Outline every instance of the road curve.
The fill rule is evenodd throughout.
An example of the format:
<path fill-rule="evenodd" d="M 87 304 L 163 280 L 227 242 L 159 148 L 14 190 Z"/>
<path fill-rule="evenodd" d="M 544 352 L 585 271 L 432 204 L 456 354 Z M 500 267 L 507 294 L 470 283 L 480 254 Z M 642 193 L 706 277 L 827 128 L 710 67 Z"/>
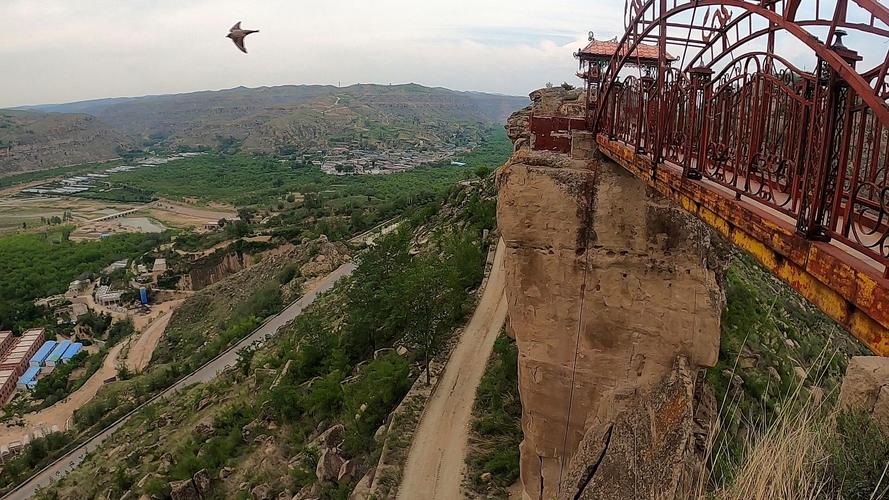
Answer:
<path fill-rule="evenodd" d="M 13 500 L 22 500 L 32 497 L 36 490 L 62 478 L 82 461 L 86 453 L 93 451 L 117 430 L 134 414 L 158 399 L 168 397 L 192 384 L 210 381 L 227 368 L 236 364 L 238 351 L 256 341 L 264 339 L 267 334 L 275 335 L 280 328 L 297 317 L 323 293 L 331 289 L 338 280 L 351 274 L 357 266 L 350 262 L 341 266 L 323 279 L 311 290 L 280 313 L 268 320 L 250 335 L 172 386 L 124 416 L 103 431 L 40 471 L 2 498 Z"/>
<path fill-rule="evenodd" d="M 477 390 L 497 337 L 505 322 L 507 311 L 507 301 L 505 291 L 505 272 L 503 266 L 505 247 L 502 239 L 498 244 L 493 266 L 481 299 L 469 323 L 463 332 L 427 405 L 412 443 L 397 499 L 449 500 L 462 498 L 461 489 L 471 416 Z"/>

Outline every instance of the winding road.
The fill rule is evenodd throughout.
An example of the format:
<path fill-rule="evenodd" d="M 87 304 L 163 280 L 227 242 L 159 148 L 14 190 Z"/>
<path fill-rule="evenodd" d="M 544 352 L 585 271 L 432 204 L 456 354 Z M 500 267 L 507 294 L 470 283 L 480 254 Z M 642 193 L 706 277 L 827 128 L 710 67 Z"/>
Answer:
<path fill-rule="evenodd" d="M 250 335 L 174 385 L 124 416 L 103 431 L 37 473 L 4 497 L 4 499 L 21 500 L 29 498 L 40 488 L 48 485 L 52 482 L 61 478 L 83 461 L 85 455 L 95 449 L 125 423 L 132 415 L 161 398 L 169 397 L 189 385 L 210 381 L 227 368 L 234 365 L 237 360 L 238 351 L 258 340 L 264 340 L 266 335 L 275 335 L 280 328 L 297 317 L 323 293 L 331 289 L 338 280 L 351 274 L 357 266 L 350 262 L 342 265 L 316 284 L 314 288 L 308 291 L 298 300 L 277 315 L 272 317 Z"/>
<path fill-rule="evenodd" d="M 498 244 L 493 266 L 478 306 L 447 363 L 445 370 L 426 407 L 411 447 L 397 499 L 449 500 L 462 498 L 461 491 L 471 418 L 476 393 L 497 337 L 505 322 L 507 314 L 507 301 L 505 291 L 505 272 L 503 266 L 505 247 L 502 239 Z"/>

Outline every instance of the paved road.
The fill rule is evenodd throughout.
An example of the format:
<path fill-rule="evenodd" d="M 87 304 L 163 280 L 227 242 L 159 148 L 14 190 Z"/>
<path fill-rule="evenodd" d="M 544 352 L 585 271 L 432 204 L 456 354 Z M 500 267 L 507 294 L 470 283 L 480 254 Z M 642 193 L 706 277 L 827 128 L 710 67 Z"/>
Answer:
<path fill-rule="evenodd" d="M 355 268 L 354 263 L 345 263 L 318 283 L 314 288 L 279 314 L 271 318 L 250 335 L 176 384 L 123 417 L 108 428 L 41 471 L 3 498 L 13 500 L 29 499 L 37 489 L 45 486 L 65 475 L 82 461 L 86 453 L 93 451 L 127 421 L 135 413 L 158 399 L 167 397 L 192 384 L 210 381 L 227 368 L 235 364 L 238 351 L 256 341 L 264 339 L 267 334 L 274 335 L 284 325 L 299 316 L 305 308 L 312 304 L 319 295 L 331 289 L 336 281 L 351 274 Z"/>
<path fill-rule="evenodd" d="M 501 239 L 498 244 L 493 266 L 481 299 L 468 325 L 464 330 L 426 407 L 411 446 L 397 498 L 401 500 L 447 500 L 463 498 L 461 492 L 472 410 L 478 388 L 496 339 L 504 324 L 507 314 L 507 301 L 505 291 L 505 271 L 503 265 L 505 246 Z"/>

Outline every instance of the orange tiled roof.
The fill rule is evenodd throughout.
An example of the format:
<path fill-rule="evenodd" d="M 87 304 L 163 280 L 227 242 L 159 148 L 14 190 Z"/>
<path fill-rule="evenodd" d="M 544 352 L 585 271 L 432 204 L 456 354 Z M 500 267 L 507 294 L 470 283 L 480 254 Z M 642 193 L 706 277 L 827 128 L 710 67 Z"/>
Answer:
<path fill-rule="evenodd" d="M 618 51 L 618 41 L 608 41 L 592 40 L 580 53 L 581 57 L 585 55 L 590 56 L 597 56 L 610 58 Z M 658 47 L 646 44 L 640 44 L 630 57 L 632 59 L 658 60 Z M 674 60 L 674 57 L 667 53 L 666 60 Z"/>

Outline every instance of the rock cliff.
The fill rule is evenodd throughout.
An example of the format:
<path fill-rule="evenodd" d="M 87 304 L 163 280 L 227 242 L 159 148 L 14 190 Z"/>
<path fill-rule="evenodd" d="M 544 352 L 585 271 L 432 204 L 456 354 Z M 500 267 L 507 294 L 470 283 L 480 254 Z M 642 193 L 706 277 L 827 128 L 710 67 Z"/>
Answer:
<path fill-rule="evenodd" d="M 521 476 L 524 498 L 555 498 L 566 483 L 571 460 L 590 429 L 602 429 L 620 420 L 622 411 L 640 403 L 638 396 L 665 382 L 680 356 L 685 359 L 693 380 L 700 368 L 714 365 L 718 357 L 720 316 L 724 301 L 720 280 L 725 264 L 721 244 L 704 225 L 660 197 L 620 167 L 595 155 L 587 138 L 583 152 L 572 157 L 519 149 L 498 174 L 498 227 L 507 246 L 506 264 L 510 325 L 519 349 L 519 381 L 523 410 L 524 439 L 521 446 Z M 688 402 L 689 410 L 676 414 L 671 429 L 686 428 L 697 403 Z"/>

